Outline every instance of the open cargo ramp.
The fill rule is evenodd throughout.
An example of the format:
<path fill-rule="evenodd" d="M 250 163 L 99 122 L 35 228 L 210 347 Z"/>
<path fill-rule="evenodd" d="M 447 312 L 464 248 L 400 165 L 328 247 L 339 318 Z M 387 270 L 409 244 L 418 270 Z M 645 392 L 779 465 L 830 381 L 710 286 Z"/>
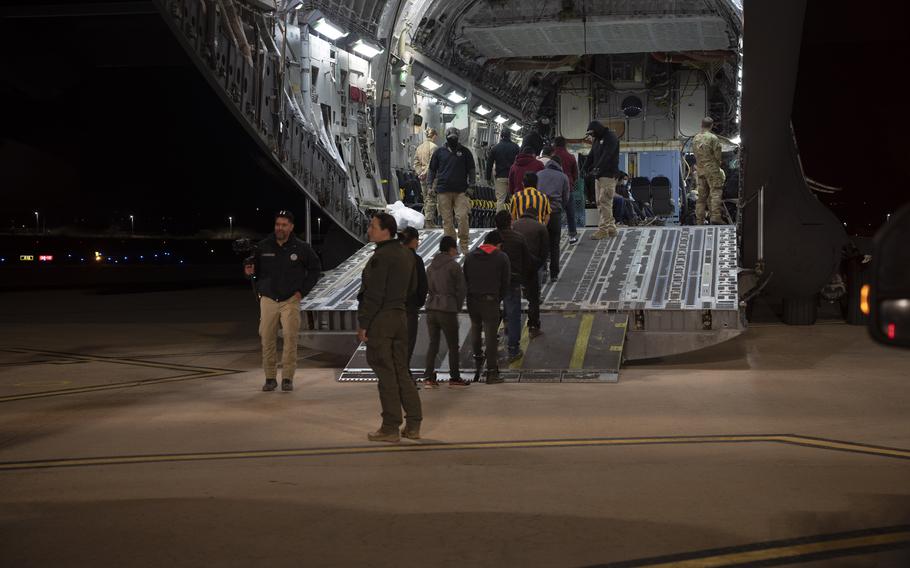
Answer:
<path fill-rule="evenodd" d="M 526 382 L 562 382 L 615 381 L 621 361 L 653 358 L 687 352 L 723 342 L 743 332 L 746 327 L 738 303 L 736 249 L 736 230 L 731 226 L 621 228 L 616 239 L 591 240 L 594 229 L 580 229 L 578 243 L 570 246 L 564 233 L 561 251 L 561 273 L 557 283 L 547 283 L 542 292 L 542 335 L 531 340 L 524 328 L 522 336 L 523 359 L 511 364 L 501 359 L 500 368 L 507 380 Z M 374 247 L 370 244 L 325 276 L 302 302 L 303 320 L 302 342 L 321 334 L 354 333 L 357 327 L 356 312 L 361 273 Z M 350 381 L 376 380 L 365 360 L 365 346 L 360 346 L 338 380 Z M 465 376 L 473 375 L 474 363 L 468 338 L 470 324 L 466 314 L 461 315 L 461 339 L 460 364 Z M 423 230 L 418 253 L 427 263 L 438 250 L 442 230 Z M 421 332 L 412 362 L 414 376 L 423 376 L 427 337 Z M 436 367 L 444 379 L 448 370 L 444 344 Z M 488 229 L 471 230 L 471 248 L 479 245 Z"/>

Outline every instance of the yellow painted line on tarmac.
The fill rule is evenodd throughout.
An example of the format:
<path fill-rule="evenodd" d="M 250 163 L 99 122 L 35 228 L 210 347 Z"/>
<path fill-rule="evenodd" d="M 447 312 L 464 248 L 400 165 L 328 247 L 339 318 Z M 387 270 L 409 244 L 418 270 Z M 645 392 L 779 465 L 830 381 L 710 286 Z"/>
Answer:
<path fill-rule="evenodd" d="M 589 342 L 593 325 L 594 318 L 594 314 L 587 313 L 582 316 L 579 328 L 569 366 L 570 369 L 582 369 Z"/>
<path fill-rule="evenodd" d="M 863 447 L 861 452 L 886 457 L 900 457 L 910 459 L 910 450 L 906 450 L 830 441 L 822 444 L 820 440 L 793 435 L 710 435 L 706 436 L 675 436 L 628 438 L 557 439 L 546 440 L 445 443 L 382 444 L 363 446 L 220 452 L 72 458 L 11 462 L 0 462 L 0 471 L 24 470 L 29 469 L 157 463 L 162 462 L 182 462 L 258 458 L 304 457 L 433 452 L 437 451 L 531 449 L 585 447 L 614 447 L 648 445 L 703 444 L 721 444 L 762 442 L 796 444 L 801 446 L 854 452 Z"/>
<path fill-rule="evenodd" d="M 780 561 L 813 555 L 824 554 L 828 557 L 844 556 L 848 553 L 862 553 L 864 549 L 875 549 L 881 547 L 894 547 L 894 545 L 910 545 L 910 531 L 890 533 L 806 543 L 723 554 L 665 562 L 659 561 L 657 563 L 637 562 L 630 563 L 631 565 L 652 568 L 717 568 L 759 562 Z M 624 563 L 617 563 L 620 567 Z"/>
<path fill-rule="evenodd" d="M 835 440 L 831 440 L 806 436 L 790 435 L 774 436 L 774 441 L 795 445 L 846 452 L 863 453 L 868 454 L 906 459 L 910 459 L 910 450 L 898 448 L 894 448 Z"/>
<path fill-rule="evenodd" d="M 529 329 L 526 322 L 525 322 L 520 339 L 519 347 L 522 353 L 521 357 L 508 365 L 510 369 L 519 369 L 523 366 L 524 357 L 526 356 L 528 347 L 530 340 Z"/>

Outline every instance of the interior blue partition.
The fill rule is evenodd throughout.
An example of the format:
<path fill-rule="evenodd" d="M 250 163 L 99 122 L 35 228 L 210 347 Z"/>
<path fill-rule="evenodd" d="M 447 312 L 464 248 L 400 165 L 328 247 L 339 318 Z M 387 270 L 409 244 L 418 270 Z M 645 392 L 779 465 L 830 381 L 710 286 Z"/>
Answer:
<path fill-rule="evenodd" d="M 665 176 L 671 181 L 671 198 L 674 208 L 673 218 L 679 219 L 680 205 L 680 173 L 681 157 L 679 151 L 646 151 L 638 153 L 638 175 L 652 179 L 658 176 Z"/>

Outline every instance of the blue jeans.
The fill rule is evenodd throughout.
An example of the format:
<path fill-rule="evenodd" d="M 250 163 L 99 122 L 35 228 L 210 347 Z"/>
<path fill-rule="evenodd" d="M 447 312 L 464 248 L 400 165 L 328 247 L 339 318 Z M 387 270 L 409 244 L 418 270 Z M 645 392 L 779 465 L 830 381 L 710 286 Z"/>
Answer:
<path fill-rule="evenodd" d="M 571 193 L 565 211 L 559 215 L 567 221 L 569 234 L 571 236 L 575 236 L 577 233 L 577 220 L 575 212 L 575 204 L 574 195 Z"/>
<path fill-rule="evenodd" d="M 629 200 L 619 195 L 615 195 L 613 202 L 613 213 L 615 221 L 625 224 L 629 224 L 634 219 L 634 215 L 632 211 L 632 205 Z"/>
<path fill-rule="evenodd" d="M 521 290 L 520 286 L 511 286 L 503 301 L 507 329 L 508 347 L 508 352 L 510 356 L 516 354 L 519 350 L 519 346 L 522 329 L 521 318 Z"/>

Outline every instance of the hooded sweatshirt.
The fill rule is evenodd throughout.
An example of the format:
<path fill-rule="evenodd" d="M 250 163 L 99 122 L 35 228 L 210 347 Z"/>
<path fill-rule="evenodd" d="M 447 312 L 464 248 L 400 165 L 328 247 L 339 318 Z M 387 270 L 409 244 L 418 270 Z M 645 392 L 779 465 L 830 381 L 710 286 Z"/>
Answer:
<path fill-rule="evenodd" d="M 511 269 L 509 257 L 493 245 L 481 245 L 466 256 L 463 269 L 466 283 L 468 296 L 489 295 L 493 296 L 500 301 L 509 291 L 511 278 Z"/>
<path fill-rule="evenodd" d="M 592 121 L 587 128 L 593 135 L 593 142 L 591 151 L 585 165 L 586 175 L 591 175 L 596 178 L 609 177 L 616 177 L 619 171 L 618 165 L 619 159 L 619 141 L 613 132 L 597 121 Z"/>
<path fill-rule="evenodd" d="M 553 214 L 560 212 L 568 206 L 569 192 L 569 186 L 568 177 L 564 174 L 561 166 L 552 160 L 546 164 L 545 168 L 538 173 L 538 184 L 537 189 L 549 198 Z"/>
<path fill-rule="evenodd" d="M 523 177 L 526 172 L 538 172 L 544 168 L 543 164 L 532 154 L 520 153 L 517 156 L 509 172 L 509 192 L 513 195 L 523 189 Z"/>
<path fill-rule="evenodd" d="M 460 312 L 466 297 L 467 291 L 465 279 L 462 269 L 451 255 L 446 252 L 439 252 L 432 260 L 427 271 L 427 276 L 429 292 L 425 306 L 426 310 L 433 310 L 445 312 Z"/>

